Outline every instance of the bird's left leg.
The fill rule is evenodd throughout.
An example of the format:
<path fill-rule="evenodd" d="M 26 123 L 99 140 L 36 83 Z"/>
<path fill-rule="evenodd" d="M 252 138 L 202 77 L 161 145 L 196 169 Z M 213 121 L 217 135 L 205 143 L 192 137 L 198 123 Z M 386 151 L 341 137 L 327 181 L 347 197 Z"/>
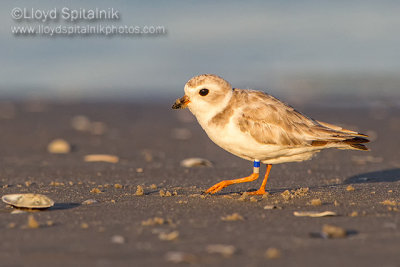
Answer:
<path fill-rule="evenodd" d="M 250 182 L 256 180 L 259 176 L 260 161 L 256 160 L 254 162 L 254 167 L 253 172 L 250 176 L 237 179 L 229 180 L 225 180 L 218 183 L 206 190 L 205 193 L 209 193 L 213 194 L 218 192 L 224 188 L 230 185 L 239 183 Z"/>
<path fill-rule="evenodd" d="M 251 192 L 248 194 L 255 195 L 264 195 L 266 193 L 265 189 L 267 182 L 270 171 L 272 167 L 272 165 L 271 164 L 267 164 L 267 168 L 265 176 L 261 186 L 260 187 L 257 191 Z"/>

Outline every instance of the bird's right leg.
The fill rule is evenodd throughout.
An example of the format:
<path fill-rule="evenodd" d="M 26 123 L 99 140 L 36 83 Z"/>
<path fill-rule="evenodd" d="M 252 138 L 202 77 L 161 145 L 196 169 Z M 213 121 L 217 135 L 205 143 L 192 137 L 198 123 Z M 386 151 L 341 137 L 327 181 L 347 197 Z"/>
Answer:
<path fill-rule="evenodd" d="M 237 179 L 229 180 L 225 180 L 218 183 L 214 185 L 205 191 L 205 193 L 208 193 L 213 194 L 218 192 L 224 188 L 230 185 L 239 183 L 250 182 L 255 180 L 258 179 L 259 175 L 260 161 L 255 160 L 254 162 L 254 166 L 253 173 L 249 176 Z"/>

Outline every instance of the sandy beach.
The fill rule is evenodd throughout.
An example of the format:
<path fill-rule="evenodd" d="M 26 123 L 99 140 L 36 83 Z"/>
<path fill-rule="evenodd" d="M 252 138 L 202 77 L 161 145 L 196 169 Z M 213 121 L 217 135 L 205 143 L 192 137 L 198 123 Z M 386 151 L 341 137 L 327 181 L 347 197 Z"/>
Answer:
<path fill-rule="evenodd" d="M 228 187 L 215 195 L 203 195 L 203 191 L 221 180 L 246 176 L 252 171 L 252 163 L 233 156 L 212 143 L 188 111 L 171 111 L 171 103 L 160 104 L 114 103 L 0 103 L 0 185 L 1 195 L 16 193 L 38 193 L 46 195 L 55 201 L 55 205 L 47 210 L 12 213 L 15 209 L 4 203 L 0 204 L 0 266 L 173 266 L 189 264 L 198 266 L 400 266 L 400 108 L 387 106 L 347 108 L 305 107 L 299 110 L 316 119 L 340 125 L 371 135 L 370 152 L 331 150 L 323 151 L 310 161 L 277 165 L 273 166 L 267 187 L 269 195 L 265 197 L 242 196 L 244 192 L 257 189 L 262 180 Z M 48 153 L 47 145 L 56 138 L 62 138 L 72 146 L 70 152 L 63 154 Z M 194 157 L 204 158 L 213 163 L 211 167 L 181 167 L 181 160 Z M 104 154 L 118 156 L 118 162 L 85 162 L 84 157 L 89 154 Z M 323 225 L 333 225 L 345 230 L 345 235 L 330 239 L 323 230 Z M 296 212 L 333 211 L 337 216 L 317 217 L 294 217 Z M 29 227 L 28 218 L 31 214 L 38 223 L 38 228 Z M 77 116 L 83 116 L 89 120 L 75 124 L 71 122 Z"/>

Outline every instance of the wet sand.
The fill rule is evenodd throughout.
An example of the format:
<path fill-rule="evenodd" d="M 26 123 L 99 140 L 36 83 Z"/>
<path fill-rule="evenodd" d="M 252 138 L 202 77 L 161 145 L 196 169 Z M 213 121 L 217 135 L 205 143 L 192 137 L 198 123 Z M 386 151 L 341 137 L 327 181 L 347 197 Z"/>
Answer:
<path fill-rule="evenodd" d="M 176 266 L 176 262 L 204 266 L 400 266 L 400 109 L 391 107 L 369 108 L 300 108 L 304 113 L 322 121 L 336 123 L 372 135 L 371 152 L 330 150 L 321 152 L 312 161 L 274 165 L 267 186 L 270 195 L 266 197 L 243 198 L 242 193 L 259 187 L 262 180 L 228 187 L 217 195 L 202 195 L 203 191 L 220 180 L 245 176 L 252 172 L 252 163 L 233 156 L 213 144 L 187 111 L 172 111 L 169 104 L 148 106 L 128 103 L 54 104 L 0 103 L 0 110 L 0 189 L 2 194 L 31 192 L 45 194 L 56 202 L 54 207 L 44 211 L 10 214 L 13 210 L 4 203 L 0 204 L 0 266 Z M 84 132 L 71 127 L 71 119 L 77 115 L 84 115 L 93 122 L 102 122 L 107 128 L 94 130 L 92 125 Z M 66 154 L 52 154 L 47 151 L 48 142 L 61 137 L 71 144 L 73 150 Z M 338 226 L 348 231 L 345 238 L 323 238 L 320 231 L 325 224 Z M 183 168 L 179 165 L 182 160 L 191 157 L 205 158 L 214 163 L 212 167 Z M 82 159 L 88 154 L 111 154 L 119 157 L 119 163 L 86 162 Z M 315 218 L 293 216 L 294 211 L 335 211 L 339 216 Z M 41 227 L 34 229 L 27 228 L 28 217 L 32 214 Z M 135 195 L 138 184 L 144 188 L 144 195 Z M 169 191 L 171 196 L 160 196 L 160 190 Z M 89 205 L 81 203 L 90 199 L 98 201 Z M 308 188 L 307 192 L 299 194 L 299 188 Z"/>

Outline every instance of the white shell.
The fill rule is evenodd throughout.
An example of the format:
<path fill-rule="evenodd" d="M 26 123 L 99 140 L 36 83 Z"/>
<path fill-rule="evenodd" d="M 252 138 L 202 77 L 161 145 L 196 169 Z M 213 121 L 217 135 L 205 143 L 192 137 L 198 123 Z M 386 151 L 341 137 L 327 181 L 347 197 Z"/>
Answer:
<path fill-rule="evenodd" d="M 333 216 L 337 216 L 337 213 L 332 211 L 317 212 L 315 211 L 295 211 L 293 214 L 298 217 L 306 217 L 304 216 L 311 217 L 318 217 Z"/>
<path fill-rule="evenodd" d="M 10 194 L 2 196 L 2 201 L 10 205 L 21 208 L 48 208 L 54 205 L 54 201 L 44 195 L 27 193 L 28 194 Z"/>
<path fill-rule="evenodd" d="M 180 166 L 186 167 L 188 168 L 201 166 L 212 167 L 212 163 L 209 160 L 201 158 L 189 158 L 182 160 L 180 164 L 182 165 Z"/>

